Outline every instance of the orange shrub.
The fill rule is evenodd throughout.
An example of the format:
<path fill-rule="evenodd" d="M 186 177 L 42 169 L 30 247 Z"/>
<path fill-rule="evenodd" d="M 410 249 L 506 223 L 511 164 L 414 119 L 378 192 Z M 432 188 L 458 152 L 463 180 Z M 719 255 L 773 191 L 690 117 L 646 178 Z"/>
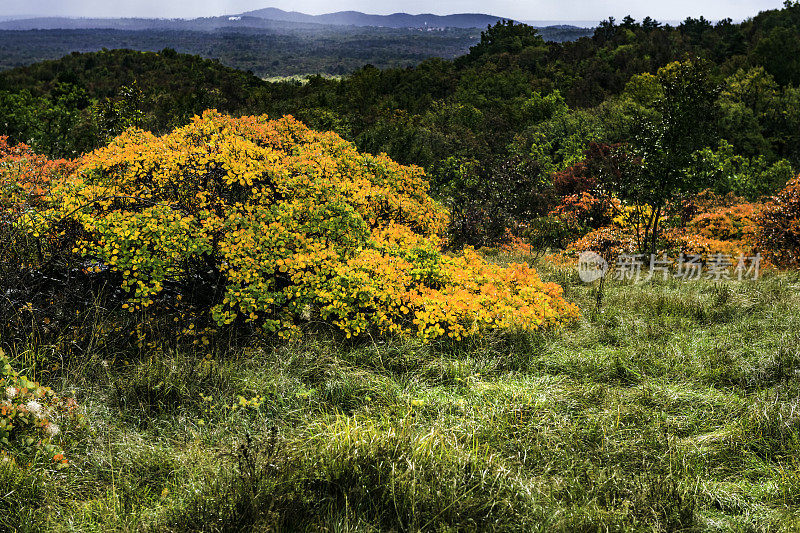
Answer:
<path fill-rule="evenodd" d="M 54 178 L 67 174 L 76 168 L 77 164 L 73 161 L 63 159 L 57 160 L 50 160 L 44 156 L 33 153 L 27 145 L 21 144 L 9 146 L 7 136 L 0 136 L 0 208 L 4 217 L 19 216 L 29 208 L 40 206 L 42 200 L 48 192 Z"/>
<path fill-rule="evenodd" d="M 718 253 L 735 256 L 752 254 L 755 248 L 758 229 L 756 222 L 762 207 L 760 204 L 744 202 L 743 199 L 731 196 L 721 197 L 708 193 L 701 196 L 693 206 L 693 215 L 683 228 L 672 228 L 664 232 L 663 236 L 669 248 L 685 253 L 700 255 L 705 257 Z"/>
<path fill-rule="evenodd" d="M 607 261 L 611 264 L 619 255 L 634 253 L 637 248 L 635 237 L 616 226 L 605 226 L 590 232 L 580 239 L 568 247 L 576 252 L 592 251 L 598 253 Z"/>
<path fill-rule="evenodd" d="M 688 227 L 706 238 L 737 242 L 747 246 L 754 245 L 757 232 L 756 220 L 759 213 L 760 206 L 750 203 L 745 203 L 727 207 L 720 207 L 699 215 L 691 220 Z"/>
<path fill-rule="evenodd" d="M 195 305 L 206 308 L 219 326 L 239 322 L 259 323 L 265 331 L 287 336 L 295 332 L 300 321 L 316 312 L 351 336 L 372 329 L 432 338 L 444 335 L 458 337 L 490 327 L 519 327 L 527 329 L 556 325 L 576 318 L 578 309 L 564 301 L 557 286 L 542 283 L 532 269 L 517 264 L 506 269 L 489 265 L 470 250 L 455 258 L 441 254 L 439 236 L 447 224 L 446 211 L 429 197 L 427 181 L 421 168 L 400 165 L 385 157 L 358 153 L 354 146 L 334 134 L 313 131 L 289 116 L 276 121 L 262 117 L 231 118 L 211 111 L 161 138 L 139 130 L 128 131 L 104 148 L 82 157 L 78 171 L 53 189 L 51 219 L 66 217 L 77 222 L 88 237 L 76 242 L 74 251 L 119 274 L 131 310 L 146 308 L 167 299 L 165 286 L 188 293 Z"/>
<path fill-rule="evenodd" d="M 500 248 L 503 252 L 527 255 L 533 255 L 535 251 L 534 247 L 520 237 L 514 234 L 509 231 L 508 241 L 501 245 Z"/>
<path fill-rule="evenodd" d="M 581 229 L 592 228 L 596 229 L 611 223 L 615 211 L 619 209 L 619 203 L 614 199 L 599 197 L 585 191 L 580 193 L 564 197 L 560 203 L 547 214 L 550 216 L 557 217 L 570 228 Z"/>
<path fill-rule="evenodd" d="M 38 267 L 62 249 L 61 239 L 53 232 L 47 231 L 42 212 L 47 207 L 50 190 L 54 182 L 73 171 L 78 166 L 75 162 L 67 160 L 50 160 L 43 156 L 34 153 L 25 144 L 9 145 L 6 137 L 0 136 L 0 278 L 7 288 L 17 285 L 24 270 L 34 266 Z M 0 315 L 8 312 L 9 300 L 0 301 Z"/>
<path fill-rule="evenodd" d="M 684 228 L 671 228 L 663 233 L 663 237 L 669 250 L 675 253 L 679 252 L 690 255 L 697 255 L 707 258 L 715 254 L 722 254 L 734 257 L 742 255 L 750 255 L 751 251 L 751 246 L 744 245 L 739 241 L 717 239 L 706 237 L 705 235 L 688 231 Z"/>

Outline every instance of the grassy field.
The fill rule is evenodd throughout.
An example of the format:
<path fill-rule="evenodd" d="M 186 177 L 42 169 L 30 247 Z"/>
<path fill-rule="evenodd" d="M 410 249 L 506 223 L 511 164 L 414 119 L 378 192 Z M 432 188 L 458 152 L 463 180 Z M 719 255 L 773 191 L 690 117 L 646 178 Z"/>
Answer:
<path fill-rule="evenodd" d="M 755 282 L 665 281 L 636 284 L 607 283 L 602 310 L 595 309 L 594 287 L 582 284 L 576 272 L 536 264 L 544 279 L 562 284 L 569 300 L 579 303 L 585 317 L 571 329 L 533 334 L 495 334 L 456 343 L 380 338 L 346 341 L 314 323 L 299 342 L 236 348 L 208 348 L 136 355 L 98 350 L 79 360 L 65 361 L 59 379 L 47 383 L 60 391 L 73 391 L 88 415 L 89 427 L 68 450 L 74 467 L 50 473 L 10 461 L 0 462 L 0 529 L 27 531 L 229 531 L 250 530 L 373 531 L 381 530 L 748 531 L 799 530 L 800 522 L 800 273 L 768 274 Z M 49 348 L 32 341 L 27 353 L 45 354 Z"/>

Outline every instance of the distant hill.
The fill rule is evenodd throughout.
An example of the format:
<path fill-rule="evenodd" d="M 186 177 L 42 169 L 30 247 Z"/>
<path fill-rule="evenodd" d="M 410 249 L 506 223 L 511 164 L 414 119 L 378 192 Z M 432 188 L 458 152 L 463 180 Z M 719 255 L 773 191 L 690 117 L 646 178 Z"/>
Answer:
<path fill-rule="evenodd" d="M 294 11 L 289 12 L 274 8 L 266 8 L 242 13 L 241 16 L 258 17 L 271 20 L 338 25 L 369 26 L 399 28 L 443 27 L 458 28 L 483 28 L 505 18 L 491 15 L 469 13 L 445 15 L 396 13 L 388 15 L 376 15 L 353 11 L 346 11 L 317 15 L 310 15 Z"/>
<path fill-rule="evenodd" d="M 15 30 L 19 31 L 68 29 L 73 30 L 96 29 L 135 30 L 212 31 L 243 28 L 252 28 L 272 30 L 313 29 L 322 27 L 319 23 L 308 23 L 274 20 L 261 17 L 235 16 L 225 16 L 190 19 L 107 18 L 39 17 L 35 18 L 0 21 L 0 30 Z"/>

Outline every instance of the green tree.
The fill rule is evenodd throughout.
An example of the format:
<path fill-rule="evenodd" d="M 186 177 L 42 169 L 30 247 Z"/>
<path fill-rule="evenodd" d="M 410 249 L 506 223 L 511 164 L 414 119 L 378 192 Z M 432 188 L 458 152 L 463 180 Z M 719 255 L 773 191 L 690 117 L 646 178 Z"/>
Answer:
<path fill-rule="evenodd" d="M 658 222 L 668 201 L 682 194 L 698 190 L 708 185 L 696 179 L 696 174 L 690 170 L 695 163 L 694 154 L 699 150 L 715 142 L 716 100 L 719 89 L 712 77 L 708 65 L 699 59 L 671 63 L 658 71 L 657 79 L 661 87 L 661 95 L 654 104 L 655 115 L 644 115 L 641 130 L 631 143 L 632 154 L 642 162 L 638 170 L 625 172 L 602 185 L 636 208 L 637 215 L 646 214 L 642 241 L 639 246 L 643 251 L 649 248 L 654 253 L 658 236 Z"/>
<path fill-rule="evenodd" d="M 765 67 L 768 72 L 774 76 L 777 82 L 783 85 L 800 83 L 800 35 L 796 28 L 778 27 L 772 29 L 768 36 L 760 40 L 755 48 L 754 54 L 759 63 Z"/>
<path fill-rule="evenodd" d="M 98 142 L 107 144 L 111 140 L 131 127 L 142 127 L 144 120 L 143 103 L 144 97 L 136 82 L 130 85 L 121 87 L 116 98 L 106 98 L 92 105 L 92 121 L 95 129 Z"/>
<path fill-rule="evenodd" d="M 470 48 L 469 54 L 465 57 L 466 62 L 470 63 L 480 58 L 497 55 L 503 53 L 519 53 L 529 47 L 538 48 L 545 48 L 544 40 L 538 34 L 538 30 L 525 24 L 516 24 L 511 20 L 503 20 L 498 22 L 493 26 L 488 26 L 487 30 L 482 32 L 480 42 L 474 46 Z"/>
<path fill-rule="evenodd" d="M 745 70 L 741 69 L 725 80 L 719 99 L 720 109 L 720 135 L 732 143 L 739 153 L 752 157 L 763 155 L 769 158 L 774 158 L 773 149 L 768 139 L 769 133 L 767 129 L 775 110 L 779 108 L 780 89 L 774 79 L 761 67 Z"/>

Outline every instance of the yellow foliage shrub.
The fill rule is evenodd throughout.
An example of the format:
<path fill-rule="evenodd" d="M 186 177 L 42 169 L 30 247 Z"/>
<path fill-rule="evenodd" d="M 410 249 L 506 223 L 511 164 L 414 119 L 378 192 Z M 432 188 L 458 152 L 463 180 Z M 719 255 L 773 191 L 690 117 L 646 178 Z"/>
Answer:
<path fill-rule="evenodd" d="M 233 118 L 211 111 L 163 137 L 132 129 L 107 146 L 83 157 L 76 172 L 53 188 L 51 219 L 70 217 L 81 226 L 86 236 L 75 244 L 75 252 L 118 274 L 130 297 L 127 306 L 132 311 L 157 304 L 177 292 L 187 293 L 196 305 L 205 306 L 219 325 L 252 321 L 267 330 L 288 337 L 307 314 L 316 313 L 353 336 L 371 329 L 432 338 L 444 335 L 459 337 L 487 327 L 519 327 L 529 329 L 555 325 L 576 318 L 577 308 L 563 300 L 559 286 L 543 283 L 532 269 L 518 264 L 505 268 L 489 265 L 470 250 L 455 258 L 441 254 L 439 235 L 447 225 L 446 211 L 428 196 L 427 182 L 421 168 L 399 165 L 383 155 L 362 154 L 336 134 L 316 132 L 290 117 L 269 121 L 265 116 Z"/>

